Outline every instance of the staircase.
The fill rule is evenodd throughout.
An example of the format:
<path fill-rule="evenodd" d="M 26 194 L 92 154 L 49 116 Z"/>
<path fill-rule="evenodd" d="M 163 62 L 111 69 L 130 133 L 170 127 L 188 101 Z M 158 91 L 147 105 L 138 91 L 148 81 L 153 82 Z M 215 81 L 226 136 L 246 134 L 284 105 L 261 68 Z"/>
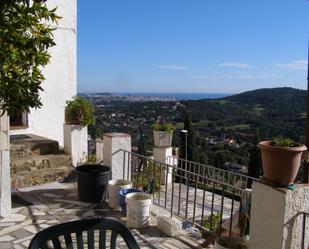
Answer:
<path fill-rule="evenodd" d="M 25 135 L 12 135 L 10 139 L 11 181 L 12 189 L 15 189 L 23 187 L 27 187 L 50 182 L 61 180 L 68 176 L 74 169 L 70 155 L 66 154 L 60 149 L 57 141 L 52 140 L 42 137 L 30 134 Z"/>

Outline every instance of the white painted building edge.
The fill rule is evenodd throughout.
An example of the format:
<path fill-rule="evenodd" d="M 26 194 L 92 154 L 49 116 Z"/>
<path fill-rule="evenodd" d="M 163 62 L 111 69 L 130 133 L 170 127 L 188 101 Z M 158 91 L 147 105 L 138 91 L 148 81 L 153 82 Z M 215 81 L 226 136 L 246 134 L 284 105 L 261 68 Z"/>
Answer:
<path fill-rule="evenodd" d="M 11 130 L 9 134 L 24 134 L 31 133 L 58 141 L 60 146 L 63 146 L 63 136 L 64 110 L 66 101 L 77 95 L 77 44 L 76 40 L 77 36 L 77 0 L 68 0 L 64 1 L 58 0 L 49 0 L 46 5 L 50 8 L 57 7 L 57 14 L 62 17 L 58 24 L 57 30 L 54 31 L 54 38 L 57 45 L 50 49 L 51 57 L 51 62 L 43 69 L 43 73 L 46 78 L 42 85 L 44 91 L 40 93 L 41 100 L 43 105 L 40 109 L 32 109 L 28 116 L 28 128 L 17 130 Z"/>

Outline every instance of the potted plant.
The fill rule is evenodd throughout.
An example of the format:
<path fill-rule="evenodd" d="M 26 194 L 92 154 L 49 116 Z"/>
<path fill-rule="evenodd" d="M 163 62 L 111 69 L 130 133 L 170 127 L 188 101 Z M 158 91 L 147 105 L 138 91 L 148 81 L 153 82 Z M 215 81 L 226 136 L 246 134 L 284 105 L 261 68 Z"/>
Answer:
<path fill-rule="evenodd" d="M 306 146 L 301 144 L 297 143 L 290 139 L 276 138 L 271 141 L 263 141 L 258 144 L 258 146 L 261 150 L 262 158 L 262 162 L 264 174 L 264 178 L 269 181 L 277 185 L 282 186 L 287 186 L 293 184 L 298 172 L 301 161 L 302 152 L 307 150 Z"/>
<path fill-rule="evenodd" d="M 94 117 L 94 109 L 90 101 L 82 97 L 77 97 L 72 100 L 66 101 L 65 113 L 64 136 L 64 151 L 72 156 L 72 162 L 74 166 L 76 166 L 81 163 L 85 162 L 86 158 L 88 154 L 88 145 L 87 141 L 88 137 L 88 125 L 93 124 L 95 120 Z"/>
<path fill-rule="evenodd" d="M 86 126 L 94 123 L 95 122 L 94 115 L 94 109 L 90 101 L 85 98 L 81 97 L 77 97 L 72 100 L 66 102 L 65 113 L 65 122 L 66 124 L 75 125 L 79 125 Z"/>
<path fill-rule="evenodd" d="M 162 123 L 156 122 L 152 127 L 153 129 L 154 143 L 156 147 L 171 147 L 172 143 L 172 139 L 174 128 L 174 127 L 172 124 L 168 123 Z"/>

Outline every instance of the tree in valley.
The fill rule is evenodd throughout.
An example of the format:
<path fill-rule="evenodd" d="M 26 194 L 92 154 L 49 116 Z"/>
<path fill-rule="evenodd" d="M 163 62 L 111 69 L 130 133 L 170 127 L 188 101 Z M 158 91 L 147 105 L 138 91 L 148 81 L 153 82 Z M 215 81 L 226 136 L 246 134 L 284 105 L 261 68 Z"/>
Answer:
<path fill-rule="evenodd" d="M 260 149 L 257 146 L 258 142 L 260 141 L 260 137 L 259 130 L 256 130 L 255 132 L 254 143 L 253 141 L 254 144 L 251 150 L 250 150 L 248 166 L 248 174 L 250 177 L 259 178 L 262 174 L 262 165 Z M 248 184 L 248 188 L 251 188 L 252 184 L 252 180 L 250 179 L 249 178 Z"/>
<path fill-rule="evenodd" d="M 184 123 L 184 130 L 188 131 L 187 132 L 186 134 L 184 133 L 182 134 L 181 139 L 181 152 L 180 157 L 184 159 L 186 158 L 186 143 L 187 145 L 187 160 L 196 162 L 198 158 L 197 157 L 197 153 L 196 138 L 192 125 L 192 119 L 190 115 L 188 115 L 185 120 Z M 187 137 L 187 142 L 186 139 L 186 135 Z"/>

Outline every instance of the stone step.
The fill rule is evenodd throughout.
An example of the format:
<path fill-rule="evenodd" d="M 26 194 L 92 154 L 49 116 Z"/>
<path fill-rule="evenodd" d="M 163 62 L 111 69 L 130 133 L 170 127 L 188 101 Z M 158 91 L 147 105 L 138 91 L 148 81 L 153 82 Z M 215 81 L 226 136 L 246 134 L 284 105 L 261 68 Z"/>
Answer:
<path fill-rule="evenodd" d="M 72 166 L 70 167 L 66 167 L 56 168 L 52 170 L 48 169 L 39 170 L 31 171 L 26 172 L 28 171 L 21 172 L 17 174 L 13 174 L 11 177 L 11 185 L 12 189 L 16 189 L 26 187 L 30 187 L 36 185 L 62 180 L 65 178 L 74 171 L 74 167 Z"/>
<path fill-rule="evenodd" d="M 48 139 L 46 138 L 31 134 L 25 134 L 21 135 L 11 135 L 10 138 L 10 154 L 11 158 L 20 158 L 30 156 L 34 156 L 52 154 L 58 153 L 59 149 L 59 145 L 57 141 Z"/>
<path fill-rule="evenodd" d="M 34 172 L 40 170 L 52 170 L 65 167 L 70 168 L 72 165 L 72 160 L 70 155 L 64 154 L 62 154 L 58 153 L 60 154 L 48 155 L 28 156 L 21 158 L 11 158 L 10 167 L 11 171 L 11 175 L 18 174 L 24 172 Z"/>

